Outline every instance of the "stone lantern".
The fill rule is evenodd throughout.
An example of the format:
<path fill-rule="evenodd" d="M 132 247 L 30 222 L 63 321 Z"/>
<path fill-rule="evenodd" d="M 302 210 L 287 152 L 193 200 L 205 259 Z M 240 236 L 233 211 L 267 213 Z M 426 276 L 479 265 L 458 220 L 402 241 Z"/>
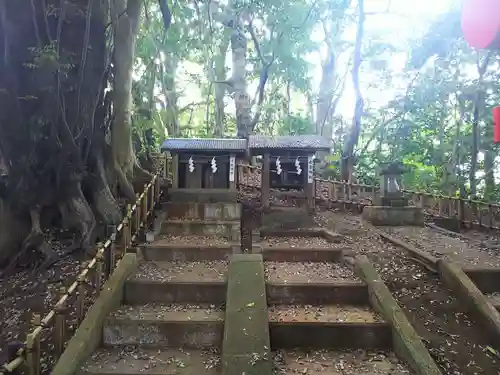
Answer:
<path fill-rule="evenodd" d="M 380 206 L 408 206 L 408 199 L 405 198 L 402 189 L 402 176 L 406 169 L 403 164 L 396 162 L 381 164 L 380 171 Z"/>
<path fill-rule="evenodd" d="M 403 164 L 396 162 L 381 165 L 380 170 L 380 199 L 372 205 L 364 207 L 362 215 L 364 219 L 375 225 L 388 226 L 424 226 L 424 216 L 421 208 L 409 205 L 408 199 L 404 197 L 402 186 L 402 176 L 406 169 Z"/>

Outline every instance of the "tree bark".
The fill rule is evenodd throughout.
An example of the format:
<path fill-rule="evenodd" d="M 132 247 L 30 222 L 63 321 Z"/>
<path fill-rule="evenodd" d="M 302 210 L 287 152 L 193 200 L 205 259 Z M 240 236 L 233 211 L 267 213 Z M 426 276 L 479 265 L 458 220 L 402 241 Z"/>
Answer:
<path fill-rule="evenodd" d="M 134 173 L 134 168 L 136 164 L 136 160 L 132 142 L 132 125 L 131 121 L 132 101 L 132 77 L 134 60 L 135 44 L 139 23 L 141 0 L 112 0 L 113 8 L 113 17 L 115 53 L 114 60 L 115 67 L 114 88 L 114 108 L 115 118 L 112 127 L 112 148 L 117 167 L 121 168 L 127 177 L 132 177 Z"/>
<path fill-rule="evenodd" d="M 471 162 L 471 167 L 469 173 L 470 194 L 472 199 L 474 199 L 477 193 L 477 182 L 476 178 L 477 168 L 477 157 L 479 149 L 479 122 L 481 113 L 484 109 L 485 101 L 485 94 L 483 86 L 482 88 L 483 79 L 491 57 L 491 52 L 488 53 L 481 64 L 479 61 L 479 55 L 477 61 L 478 81 L 478 85 L 474 104 L 472 124 L 472 139 Z"/>
<path fill-rule="evenodd" d="M 238 16 L 233 21 L 233 25 L 230 36 L 232 55 L 232 69 L 231 84 L 234 95 L 236 114 L 237 138 L 248 138 L 252 120 L 251 115 L 251 100 L 247 90 L 246 70 L 247 60 L 247 40 L 244 32 L 242 23 Z"/>
<path fill-rule="evenodd" d="M 225 129 L 225 107 L 224 100 L 226 88 L 224 84 L 219 82 L 224 80 L 226 76 L 225 60 L 230 39 L 228 35 L 225 33 L 219 48 L 219 54 L 214 59 L 215 81 L 214 87 L 215 107 L 215 128 L 214 135 L 217 137 L 223 137 Z"/>
<path fill-rule="evenodd" d="M 354 149 L 358 141 L 361 129 L 361 122 L 364 106 L 364 100 L 361 92 L 359 76 L 359 72 L 362 61 L 362 45 L 364 34 L 364 25 L 365 19 L 364 4 L 364 0 L 358 0 L 358 20 L 354 50 L 353 66 L 352 71 L 352 80 L 356 95 L 356 100 L 351 128 L 344 143 L 342 154 L 341 171 L 342 179 L 348 182 L 351 178 L 353 165 L 354 165 Z"/>
<path fill-rule="evenodd" d="M 161 65 L 161 84 L 163 96 L 164 96 L 166 101 L 165 105 L 166 113 L 166 117 L 165 121 L 167 128 L 170 137 L 178 137 L 180 133 L 178 99 L 175 82 L 175 76 L 177 68 L 178 60 L 169 53 L 164 64 Z"/>

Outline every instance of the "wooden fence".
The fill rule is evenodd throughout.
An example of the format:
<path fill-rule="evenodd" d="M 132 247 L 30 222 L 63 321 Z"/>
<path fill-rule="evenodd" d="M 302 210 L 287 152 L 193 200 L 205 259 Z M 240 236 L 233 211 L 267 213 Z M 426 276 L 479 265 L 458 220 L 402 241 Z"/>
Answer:
<path fill-rule="evenodd" d="M 51 355 L 55 363 L 64 351 L 66 342 L 68 338 L 69 327 L 78 327 L 85 317 L 86 311 L 86 297 L 89 293 L 98 295 L 103 285 L 115 268 L 118 261 L 124 255 L 134 242 L 141 231 L 146 229 L 148 219 L 152 217 L 154 208 L 160 198 L 160 176 L 157 172 L 149 183 L 144 185 L 144 191 L 139 195 L 134 205 L 129 205 L 124 218 L 105 243 L 98 243 L 95 257 L 85 265 L 75 280 L 67 289 L 63 288 L 60 291 L 60 297 L 53 309 L 42 318 L 39 314 L 33 314 L 30 324 L 31 328 L 21 348 L 15 348 L 15 353 L 9 353 L 9 362 L 0 367 L 0 375 L 6 375 L 10 373 L 25 372 L 31 375 L 39 375 L 41 371 L 41 364 L 42 352 L 41 348 L 42 334 L 47 333 L 51 334 L 49 347 L 53 347 Z"/>
<path fill-rule="evenodd" d="M 422 207 L 426 215 L 435 218 L 447 218 L 459 220 L 465 226 L 477 226 L 491 229 L 500 230 L 500 208 L 499 204 L 429 193 L 403 189 L 404 194 L 409 199 L 410 204 Z M 316 203 L 332 209 L 336 204 L 344 204 L 357 205 L 360 209 L 377 201 L 380 195 L 380 188 L 375 185 L 367 185 L 348 182 L 315 178 Z M 260 189 L 260 179 L 261 167 L 239 164 L 238 169 L 238 182 L 240 186 Z"/>

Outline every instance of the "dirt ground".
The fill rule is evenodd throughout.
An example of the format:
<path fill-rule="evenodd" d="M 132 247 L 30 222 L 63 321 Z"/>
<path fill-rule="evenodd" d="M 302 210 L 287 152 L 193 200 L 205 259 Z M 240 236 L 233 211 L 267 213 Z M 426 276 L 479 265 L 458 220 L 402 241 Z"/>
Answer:
<path fill-rule="evenodd" d="M 407 315 L 411 323 L 415 328 L 444 374 L 451 375 L 487 375 L 500 374 L 500 358 L 495 357 L 487 348 L 488 344 L 483 337 L 481 327 L 462 312 L 462 306 L 452 294 L 441 282 L 438 277 L 407 258 L 403 251 L 385 242 L 364 227 L 359 217 L 338 212 L 327 211 L 318 215 L 318 223 L 346 235 L 345 243 L 351 246 L 355 253 L 367 255 L 374 265 Z"/>
<path fill-rule="evenodd" d="M 31 328 L 29 322 L 34 313 L 40 314 L 42 318 L 51 310 L 59 298 L 59 292 L 62 287 L 67 287 L 74 281 L 82 266 L 83 257 L 65 257 L 49 269 L 35 273 L 31 270 L 15 270 L 10 274 L 0 279 L 0 364 L 6 363 L 6 355 L 5 344 L 10 343 L 23 343 L 26 339 L 26 335 Z M 41 366 L 42 373 L 49 373 L 54 361 L 52 344 L 49 346 L 47 338 L 51 335 L 53 330 L 49 327 L 43 332 L 41 345 L 42 357 L 46 357 Z M 72 335 L 76 327 L 75 310 L 70 308 L 68 339 Z M 95 293 L 90 294 L 90 288 L 86 300 L 86 310 L 90 307 L 95 298 Z"/>
<path fill-rule="evenodd" d="M 481 327 L 462 313 L 460 304 L 443 285 L 436 276 L 408 259 L 401 250 L 383 241 L 364 227 L 359 216 L 328 211 L 317 215 L 315 219 L 318 225 L 327 227 L 346 236 L 345 244 L 350 246 L 356 254 L 365 254 L 370 258 L 400 304 L 404 309 L 411 322 L 424 341 L 431 354 L 441 368 L 445 375 L 491 375 L 500 374 L 500 359 L 489 352 L 481 333 Z M 69 257 L 62 260 L 52 268 L 36 274 L 21 270 L 0 280 L 0 334 L 1 342 L 24 341 L 26 333 L 29 327 L 28 322 L 33 313 L 39 313 L 43 316 L 52 308 L 57 298 L 57 292 L 61 286 L 67 286 L 74 280 L 80 269 L 82 258 Z M 474 241 L 480 241 L 485 246 L 495 250 L 499 247 L 495 236 L 486 237 L 479 233 L 471 232 L 466 234 Z M 48 373 L 53 360 L 50 356 L 42 365 L 43 372 Z M 5 352 L 2 345 L 0 349 L 0 363 L 4 362 Z M 51 349 L 45 343 L 42 347 L 44 353 L 50 353 Z M 88 295 L 87 306 L 93 301 L 93 295 Z M 51 334 L 49 328 L 44 336 Z"/>

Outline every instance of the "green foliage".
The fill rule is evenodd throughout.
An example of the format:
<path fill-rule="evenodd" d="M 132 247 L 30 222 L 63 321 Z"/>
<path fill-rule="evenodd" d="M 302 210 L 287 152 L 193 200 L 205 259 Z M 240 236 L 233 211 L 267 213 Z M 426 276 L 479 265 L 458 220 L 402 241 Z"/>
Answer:
<path fill-rule="evenodd" d="M 344 80 L 349 81 L 352 58 L 352 38 L 348 32 L 356 22 L 355 2 L 348 0 L 321 1 L 303 0 L 236 0 L 228 2 L 202 2 L 198 0 L 171 3 L 172 25 L 165 35 L 160 11 L 155 0 L 147 0 L 137 43 L 134 94 L 135 113 L 134 118 L 135 134 L 144 141 L 153 134 L 156 145 L 176 131 L 182 137 L 211 137 L 221 120 L 225 137 L 236 134 L 233 95 L 226 81 L 231 75 L 230 17 L 240 16 L 247 36 L 247 80 L 253 104 L 253 114 L 257 110 L 255 90 L 264 65 L 273 58 L 255 131 L 266 135 L 287 134 L 298 135 L 316 132 L 314 118 L 319 94 L 317 73 L 321 69 L 327 45 L 336 59 L 334 100 L 342 94 Z M 473 113 L 477 105 L 480 111 L 477 127 L 479 144 L 477 173 L 478 193 L 492 199 L 500 197 L 497 185 L 484 177 L 497 153 L 497 147 L 492 145 L 491 108 L 500 102 L 500 74 L 497 55 L 493 56 L 482 82 L 478 81 L 476 63 L 484 61 L 486 53 L 471 50 L 462 39 L 460 27 L 460 10 L 457 6 L 436 19 L 422 39 L 408 41 L 393 38 L 384 28 L 366 29 L 362 47 L 363 65 L 360 71 L 363 89 L 383 90 L 400 84 L 399 79 L 391 70 L 394 56 L 404 51 L 409 54 L 404 79 L 408 84 L 406 92 L 399 92 L 395 98 L 384 106 L 375 107 L 366 94 L 360 139 L 355 149 L 355 173 L 359 182 L 370 184 L 378 183 L 377 169 L 378 163 L 396 160 L 402 161 L 410 168 L 403 181 L 407 188 L 452 194 L 468 194 L 472 156 Z M 349 130 L 351 119 L 340 116 L 332 108 L 331 121 L 333 125 L 333 149 L 323 173 L 325 177 L 340 178 L 341 150 Z M 224 87 L 224 117 L 218 119 L 216 115 L 216 89 Z M 477 102 L 477 92 L 485 92 L 484 104 Z M 259 45 L 254 43 L 250 30 L 255 33 Z M 491 156 L 486 163 L 485 155 Z"/>

